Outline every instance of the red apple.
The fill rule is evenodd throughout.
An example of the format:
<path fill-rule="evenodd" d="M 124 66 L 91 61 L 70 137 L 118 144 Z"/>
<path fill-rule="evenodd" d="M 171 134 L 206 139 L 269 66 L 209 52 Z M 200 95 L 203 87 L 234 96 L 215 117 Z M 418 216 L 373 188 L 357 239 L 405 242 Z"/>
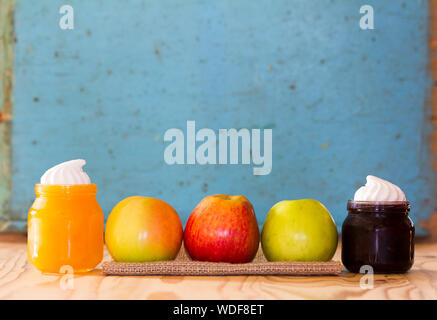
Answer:
<path fill-rule="evenodd" d="M 252 261 L 256 254 L 259 246 L 260 235 L 256 218 L 252 204 L 243 196 L 212 195 L 203 199 L 196 207 L 191 214 L 186 225 L 184 233 L 184 244 L 187 251 L 191 258 L 195 260 L 217 262 L 244 263 Z"/>

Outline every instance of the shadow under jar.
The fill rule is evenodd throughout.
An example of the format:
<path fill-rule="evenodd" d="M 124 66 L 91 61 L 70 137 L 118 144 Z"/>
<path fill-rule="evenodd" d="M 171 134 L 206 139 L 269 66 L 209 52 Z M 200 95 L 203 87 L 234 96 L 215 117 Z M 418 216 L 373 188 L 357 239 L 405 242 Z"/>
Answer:
<path fill-rule="evenodd" d="M 342 226 L 342 261 L 344 265 L 350 272 L 359 273 L 362 266 L 367 265 L 373 266 L 373 273 L 405 273 L 411 268 L 414 262 L 414 244 L 415 230 L 414 225 L 408 215 L 410 210 L 409 201 L 375 202 L 349 200 L 347 205 L 348 215 Z"/>

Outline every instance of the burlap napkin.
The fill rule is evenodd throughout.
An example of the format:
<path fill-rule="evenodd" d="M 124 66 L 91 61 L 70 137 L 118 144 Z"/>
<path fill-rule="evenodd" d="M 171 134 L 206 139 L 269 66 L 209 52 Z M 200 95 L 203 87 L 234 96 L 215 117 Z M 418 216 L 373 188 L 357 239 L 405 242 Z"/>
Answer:
<path fill-rule="evenodd" d="M 261 248 L 253 262 L 241 264 L 219 263 L 194 261 L 190 259 L 183 247 L 175 261 L 146 262 L 138 263 L 116 262 L 105 262 L 102 267 L 104 275 L 136 275 L 134 276 L 149 275 L 190 276 L 214 276 L 237 275 L 337 275 L 341 273 L 343 267 L 341 263 L 337 261 L 321 262 L 268 262 L 263 255 Z"/>

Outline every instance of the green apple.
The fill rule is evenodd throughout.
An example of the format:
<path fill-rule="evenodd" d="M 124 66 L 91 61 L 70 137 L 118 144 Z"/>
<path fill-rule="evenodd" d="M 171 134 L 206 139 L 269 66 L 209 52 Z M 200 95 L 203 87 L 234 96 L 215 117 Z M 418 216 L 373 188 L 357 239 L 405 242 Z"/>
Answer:
<path fill-rule="evenodd" d="M 261 242 L 264 254 L 269 261 L 329 261 L 333 256 L 337 248 L 338 236 L 336 225 L 330 213 L 325 206 L 316 200 L 310 199 L 301 199 L 303 200 L 281 201 L 275 204 L 270 210 L 264 223 L 261 238 Z"/>

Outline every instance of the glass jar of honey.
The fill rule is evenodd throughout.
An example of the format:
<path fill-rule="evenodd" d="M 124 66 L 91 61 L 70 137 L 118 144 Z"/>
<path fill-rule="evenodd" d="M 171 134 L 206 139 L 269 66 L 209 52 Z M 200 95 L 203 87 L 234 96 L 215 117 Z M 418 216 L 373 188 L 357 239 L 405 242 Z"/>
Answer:
<path fill-rule="evenodd" d="M 28 213 L 28 259 L 40 271 L 48 273 L 63 273 L 62 268 L 69 268 L 75 273 L 86 272 L 94 269 L 101 261 L 103 257 L 103 213 L 96 199 L 97 189 L 96 184 L 74 185 L 49 185 L 37 184 L 35 188 L 36 197 Z"/>
<path fill-rule="evenodd" d="M 414 260 L 414 247 L 415 227 L 408 215 L 410 210 L 410 206 L 408 201 L 389 201 L 385 202 L 367 201 L 357 201 L 349 200 L 347 207 L 349 213 L 342 226 L 342 261 L 345 267 L 350 271 L 355 273 L 359 273 L 362 266 L 371 266 L 374 273 L 403 273 L 408 271 L 412 267 Z"/>

